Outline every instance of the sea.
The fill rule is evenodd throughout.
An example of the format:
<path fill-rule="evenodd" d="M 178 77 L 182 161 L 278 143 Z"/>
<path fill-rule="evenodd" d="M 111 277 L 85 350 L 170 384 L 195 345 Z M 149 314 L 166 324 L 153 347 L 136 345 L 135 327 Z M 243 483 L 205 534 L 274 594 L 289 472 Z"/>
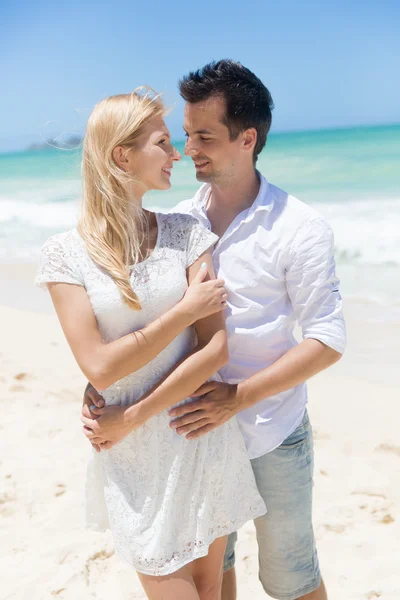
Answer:
<path fill-rule="evenodd" d="M 396 307 L 400 312 L 400 124 L 286 133 L 270 133 L 266 147 L 258 159 L 257 168 L 273 183 L 316 209 L 327 219 L 334 231 L 338 274 L 341 280 L 343 294 L 384 307 Z M 0 261 L 4 263 L 37 262 L 41 246 L 50 235 L 70 229 L 76 225 L 81 189 L 81 148 L 59 149 L 48 146 L 48 148 L 0 154 Z M 165 211 L 182 200 L 191 197 L 199 187 L 191 160 L 184 157 L 173 169 L 172 188 L 168 191 L 149 193 L 145 198 L 145 207 Z M 183 156 L 184 142 L 179 140 L 175 145 Z M 383 309 L 378 312 L 383 318 L 390 313 Z"/>

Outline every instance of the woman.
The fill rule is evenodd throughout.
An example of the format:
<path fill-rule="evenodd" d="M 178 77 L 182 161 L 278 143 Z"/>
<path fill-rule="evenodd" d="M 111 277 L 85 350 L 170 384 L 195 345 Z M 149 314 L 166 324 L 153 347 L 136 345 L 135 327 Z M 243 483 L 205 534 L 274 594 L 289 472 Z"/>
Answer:
<path fill-rule="evenodd" d="M 100 418 L 112 420 L 115 414 L 124 413 L 124 425 L 118 433 L 120 442 L 99 453 L 93 453 L 88 472 L 87 497 L 89 524 L 97 529 L 111 526 L 117 553 L 136 568 L 148 598 L 160 600 L 219 600 L 226 536 L 247 521 L 265 513 L 265 505 L 258 494 L 242 437 L 234 419 L 198 440 L 187 440 L 169 428 L 168 408 L 186 399 L 227 361 L 227 345 L 223 318 L 226 296 L 222 281 L 214 279 L 210 249 L 218 238 L 190 216 L 156 214 L 142 209 L 142 194 L 152 189 L 169 189 L 172 164 L 179 159 L 163 120 L 164 105 L 148 91 L 109 97 L 96 106 L 88 122 L 83 151 L 83 207 L 77 230 L 54 236 L 44 245 L 37 283 L 47 285 L 67 340 L 82 371 L 105 399 L 106 405 Z M 104 444 L 105 440 L 94 437 L 93 443 Z M 207 270 L 211 277 L 204 281 Z"/>

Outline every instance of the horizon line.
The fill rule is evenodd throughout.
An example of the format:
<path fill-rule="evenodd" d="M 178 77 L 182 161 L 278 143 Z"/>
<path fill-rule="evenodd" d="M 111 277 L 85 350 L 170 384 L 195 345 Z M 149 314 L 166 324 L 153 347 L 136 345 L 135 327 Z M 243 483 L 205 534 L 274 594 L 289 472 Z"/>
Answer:
<path fill-rule="evenodd" d="M 268 136 L 282 135 L 301 134 L 318 133 L 326 131 L 341 131 L 361 129 L 365 129 L 387 127 L 400 126 L 400 121 L 396 121 L 394 122 L 387 122 L 368 124 L 358 124 L 321 127 L 315 127 L 308 129 L 287 129 L 273 130 L 268 133 Z M 24 152 L 29 150 L 29 146 L 13 150 L 0 150 L 0 154 L 15 153 Z M 85 133 L 71 132 L 71 137 L 74 135 L 83 139 Z M 172 137 L 172 142 L 185 142 L 184 138 L 178 138 Z M 24 137 L 33 137 L 39 134 L 20 134 Z M 52 140 L 51 135 L 47 139 Z M 8 139 L 0 137 L 0 143 L 2 139 Z M 32 145 L 36 142 L 32 142 L 28 145 Z M 47 140 L 41 140 L 45 143 Z"/>

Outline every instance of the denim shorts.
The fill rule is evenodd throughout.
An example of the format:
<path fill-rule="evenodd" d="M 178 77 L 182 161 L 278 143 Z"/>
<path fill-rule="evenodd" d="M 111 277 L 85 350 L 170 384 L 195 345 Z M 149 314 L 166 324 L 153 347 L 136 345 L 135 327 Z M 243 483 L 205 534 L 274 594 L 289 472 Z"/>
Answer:
<path fill-rule="evenodd" d="M 312 524 L 313 447 L 312 431 L 306 410 L 302 422 L 288 438 L 275 450 L 251 461 L 259 491 L 266 504 L 268 512 L 254 521 L 256 529 L 259 554 L 259 578 L 267 594 L 280 600 L 294 600 L 317 589 L 322 584 Z M 224 570 L 228 570 L 235 565 L 235 543 L 238 535 L 234 533 L 229 536 L 225 555 Z"/>

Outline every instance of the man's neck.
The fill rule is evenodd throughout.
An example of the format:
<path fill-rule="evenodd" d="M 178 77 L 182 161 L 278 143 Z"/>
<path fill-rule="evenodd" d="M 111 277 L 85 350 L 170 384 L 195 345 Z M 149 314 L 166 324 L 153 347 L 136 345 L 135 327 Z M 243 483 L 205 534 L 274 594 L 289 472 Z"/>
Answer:
<path fill-rule="evenodd" d="M 251 206 L 259 193 L 260 186 L 260 182 L 257 171 L 253 170 L 249 173 L 239 178 L 228 186 L 221 186 L 217 184 L 211 184 L 211 192 L 207 204 L 207 214 L 213 230 L 217 235 L 222 236 L 223 234 L 237 215 Z"/>

